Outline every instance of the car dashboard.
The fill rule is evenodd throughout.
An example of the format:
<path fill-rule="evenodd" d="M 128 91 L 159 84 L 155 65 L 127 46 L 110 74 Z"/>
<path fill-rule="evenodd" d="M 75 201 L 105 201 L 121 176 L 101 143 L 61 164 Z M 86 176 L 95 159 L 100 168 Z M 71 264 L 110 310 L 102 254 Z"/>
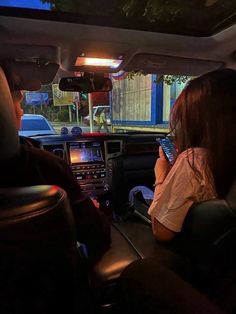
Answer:
<path fill-rule="evenodd" d="M 154 181 L 154 174 L 153 170 L 158 151 L 158 145 L 155 138 L 165 136 L 162 134 L 95 134 L 69 135 L 38 136 L 31 138 L 41 149 L 48 151 L 63 159 L 70 167 L 83 192 L 92 197 L 99 199 L 104 207 L 121 212 L 128 199 L 129 190 L 136 185 L 146 185 L 151 187 Z"/>

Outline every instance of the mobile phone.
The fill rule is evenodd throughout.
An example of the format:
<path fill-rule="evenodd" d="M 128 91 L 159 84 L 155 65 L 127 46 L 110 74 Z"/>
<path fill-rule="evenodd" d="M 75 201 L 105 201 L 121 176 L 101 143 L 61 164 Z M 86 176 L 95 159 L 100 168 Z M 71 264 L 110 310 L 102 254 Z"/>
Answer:
<path fill-rule="evenodd" d="M 172 141 L 167 137 L 163 138 L 158 138 L 157 140 L 161 146 L 166 157 L 168 161 L 172 164 L 174 163 L 176 152 L 175 147 Z"/>

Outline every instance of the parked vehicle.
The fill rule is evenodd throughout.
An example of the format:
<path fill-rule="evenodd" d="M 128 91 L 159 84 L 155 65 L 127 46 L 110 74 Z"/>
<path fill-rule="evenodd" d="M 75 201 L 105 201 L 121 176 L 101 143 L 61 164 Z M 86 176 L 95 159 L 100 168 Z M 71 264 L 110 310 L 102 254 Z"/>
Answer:
<path fill-rule="evenodd" d="M 22 117 L 21 124 L 21 128 L 19 132 L 19 135 L 23 136 L 27 136 L 46 135 L 52 135 L 57 134 L 55 130 L 48 120 L 43 116 L 42 115 L 32 114 L 24 114 Z"/>

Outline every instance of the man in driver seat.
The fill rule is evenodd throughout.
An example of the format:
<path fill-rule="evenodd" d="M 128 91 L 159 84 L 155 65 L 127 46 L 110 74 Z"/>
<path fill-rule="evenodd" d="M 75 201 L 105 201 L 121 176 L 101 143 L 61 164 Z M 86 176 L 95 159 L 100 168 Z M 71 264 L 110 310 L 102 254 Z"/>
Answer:
<path fill-rule="evenodd" d="M 71 170 L 64 160 L 46 151 L 24 144 L 20 146 L 20 153 L 10 160 L 4 162 L 1 166 L 1 180 L 0 187 L 4 188 L 40 185 L 56 185 L 64 189 L 67 193 L 74 214 L 77 230 L 77 235 L 78 241 L 86 245 L 90 265 L 96 262 L 110 246 L 110 226 L 104 214 L 93 204 L 92 200 L 84 195 Z M 23 98 L 23 93 L 19 90 L 11 90 L 12 100 L 8 97 L 14 104 L 16 119 L 16 126 L 19 131 L 21 121 L 21 117 L 23 113 L 20 104 Z"/>

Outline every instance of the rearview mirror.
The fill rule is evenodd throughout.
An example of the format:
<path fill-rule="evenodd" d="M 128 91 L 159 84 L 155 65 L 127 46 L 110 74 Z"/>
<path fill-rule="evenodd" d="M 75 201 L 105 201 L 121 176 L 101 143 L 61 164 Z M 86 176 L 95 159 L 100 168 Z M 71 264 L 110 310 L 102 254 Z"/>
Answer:
<path fill-rule="evenodd" d="M 59 85 L 59 89 L 63 91 L 67 91 L 82 92 L 86 93 L 99 92 L 108 92 L 112 90 L 112 83 L 110 79 L 109 78 L 99 77 L 89 77 L 91 78 L 85 77 L 69 77 L 65 78 L 61 78 Z"/>

